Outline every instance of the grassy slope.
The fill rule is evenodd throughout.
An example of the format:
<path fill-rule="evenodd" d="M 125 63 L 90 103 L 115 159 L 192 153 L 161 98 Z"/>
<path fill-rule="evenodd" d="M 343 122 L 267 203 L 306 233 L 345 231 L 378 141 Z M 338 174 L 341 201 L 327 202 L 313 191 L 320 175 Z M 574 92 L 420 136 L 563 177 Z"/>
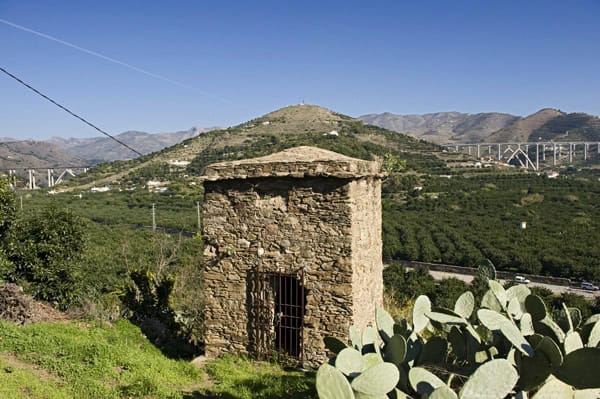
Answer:
<path fill-rule="evenodd" d="M 122 321 L 109 328 L 81 323 L 39 324 L 23 328 L 8 324 L 0 324 L 0 350 L 5 353 L 15 353 L 19 361 L 37 366 L 44 370 L 56 380 L 56 385 L 63 384 L 70 397 L 103 398 L 142 397 L 146 395 L 158 398 L 182 397 L 177 394 L 198 381 L 199 373 L 194 367 L 185 362 L 166 359 L 142 335 L 139 329 L 129 323 Z M 12 376 L 6 373 L 3 379 L 10 381 Z"/>
<path fill-rule="evenodd" d="M 204 371 L 196 368 L 186 361 L 168 359 L 145 338 L 137 327 L 125 321 L 120 321 L 111 326 L 104 326 L 79 322 L 35 325 L 20 327 L 7 323 L 0 323 L 0 397 L 5 398 L 61 399 L 66 398 L 245 398 L 278 398 L 289 397 L 304 398 L 314 396 L 312 376 L 299 372 L 285 372 L 278 366 L 248 361 L 241 358 L 227 357 L 207 364 Z"/>
<path fill-rule="evenodd" d="M 9 355 L 0 354 L 0 397 L 5 398 L 22 399 L 37 398 L 60 399 L 67 399 L 72 397 L 69 392 L 68 388 L 58 379 L 44 372 L 40 372 L 39 368 L 31 367 L 31 365 L 17 361 Z"/>

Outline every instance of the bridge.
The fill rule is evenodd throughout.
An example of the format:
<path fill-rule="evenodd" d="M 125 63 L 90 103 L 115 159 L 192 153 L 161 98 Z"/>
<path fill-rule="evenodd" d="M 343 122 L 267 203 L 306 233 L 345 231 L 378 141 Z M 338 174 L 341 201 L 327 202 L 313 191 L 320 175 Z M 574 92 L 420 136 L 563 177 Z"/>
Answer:
<path fill-rule="evenodd" d="M 493 143 L 451 143 L 443 144 L 442 148 L 450 152 L 463 152 L 480 159 L 487 156 L 501 162 L 509 163 L 516 162 L 522 167 L 536 170 L 540 170 L 540 164 L 548 166 L 551 159 L 552 166 L 573 164 L 576 160 L 585 161 L 593 159 L 600 161 L 600 142 L 569 142 L 539 141 L 537 142 L 515 142 Z"/>
<path fill-rule="evenodd" d="M 17 186 L 17 176 L 23 176 L 26 180 L 25 189 L 32 190 L 44 187 L 51 188 L 63 182 L 68 176 L 73 177 L 81 174 L 85 174 L 91 166 L 71 165 L 58 165 L 58 166 L 34 168 L 30 167 L 15 167 L 1 168 L 0 171 L 8 175 L 11 188 L 15 189 Z"/>

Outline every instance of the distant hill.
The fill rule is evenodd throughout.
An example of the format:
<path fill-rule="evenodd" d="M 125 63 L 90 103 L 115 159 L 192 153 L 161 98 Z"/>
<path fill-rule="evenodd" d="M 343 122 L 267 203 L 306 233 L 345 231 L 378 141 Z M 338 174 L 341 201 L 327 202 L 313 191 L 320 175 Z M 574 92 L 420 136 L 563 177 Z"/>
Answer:
<path fill-rule="evenodd" d="M 564 115 L 561 111 L 554 109 L 546 108 L 524 118 L 520 118 L 509 125 L 491 134 L 486 140 L 490 142 L 523 141 L 528 141 L 532 133 L 554 118 Z M 548 137 L 550 140 L 552 137 Z"/>
<path fill-rule="evenodd" d="M 0 140 L 0 169 L 19 168 L 43 168 L 57 166 L 86 166 L 109 161 L 134 159 L 137 155 L 108 137 L 76 138 L 64 138 L 56 137 L 46 140 L 18 140 L 3 136 Z M 147 154 L 158 151 L 187 139 L 197 136 L 214 128 L 201 128 L 195 127 L 188 130 L 170 133 L 162 133 L 152 134 L 144 132 L 130 131 L 114 136 L 143 154 Z"/>
<path fill-rule="evenodd" d="M 131 186 L 145 185 L 148 180 L 179 181 L 189 181 L 202 174 L 205 165 L 213 162 L 261 156 L 296 146 L 307 145 L 315 146 L 358 158 L 369 159 L 391 152 L 406 160 L 412 169 L 419 170 L 446 169 L 446 162 L 441 158 L 451 156 L 445 153 L 436 145 L 385 129 L 366 124 L 361 121 L 315 105 L 294 105 L 277 110 L 260 117 L 233 127 L 208 132 L 152 154 L 129 161 L 100 165 L 79 181 L 82 189 L 101 184 L 120 183 Z M 188 163 L 185 167 L 176 166 L 174 161 Z"/>
<path fill-rule="evenodd" d="M 137 155 L 123 146 L 107 137 L 79 138 L 66 138 L 54 137 L 46 141 L 58 146 L 72 155 L 92 163 L 119 160 L 125 160 L 135 158 Z M 143 154 L 147 154 L 158 151 L 215 128 L 201 128 L 195 127 L 188 130 L 169 133 L 157 133 L 153 134 L 139 131 L 128 131 L 115 136 L 121 141 L 135 149 Z"/>
<path fill-rule="evenodd" d="M 583 113 L 571 113 L 567 114 L 563 113 L 547 121 L 541 126 L 533 131 L 530 136 L 530 141 L 534 141 L 538 139 L 546 140 L 553 139 L 556 141 L 560 140 L 591 141 L 600 141 L 600 119 L 599 117 Z"/>
<path fill-rule="evenodd" d="M 515 122 L 519 117 L 514 115 L 499 113 L 487 113 L 471 114 L 456 112 L 441 112 L 419 115 L 401 115 L 389 113 L 364 115 L 357 118 L 365 122 L 395 131 L 407 134 L 436 143 L 461 142 L 478 142 L 484 140 L 493 133 Z"/>
<path fill-rule="evenodd" d="M 55 166 L 59 165 L 64 166 L 73 166 L 86 165 L 85 161 L 65 151 L 58 146 L 50 143 L 38 141 L 16 141 L 8 140 L 4 142 L 0 142 L 0 169 L 43 168 Z"/>
<path fill-rule="evenodd" d="M 552 140 L 581 140 L 600 141 L 600 117 L 582 113 L 565 113 L 559 110 L 549 108 L 545 108 L 531 115 L 523 117 L 499 113 L 491 113 L 469 114 L 454 112 L 446 112 L 418 115 L 398 115 L 389 113 L 364 115 L 358 118 L 369 123 L 437 143 L 448 143 L 457 142 L 461 143 L 527 141 Z"/>

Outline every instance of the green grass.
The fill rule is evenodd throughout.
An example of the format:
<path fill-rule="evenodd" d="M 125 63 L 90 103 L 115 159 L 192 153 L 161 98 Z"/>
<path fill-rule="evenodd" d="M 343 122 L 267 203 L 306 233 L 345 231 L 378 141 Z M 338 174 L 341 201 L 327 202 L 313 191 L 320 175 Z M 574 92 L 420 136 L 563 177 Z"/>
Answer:
<path fill-rule="evenodd" d="M 111 325 L 78 322 L 58 323 L 42 323 L 23 327 L 0 321 L 0 398 L 60 399 L 71 398 L 101 399 L 150 398 L 173 398 L 190 399 L 213 398 L 234 399 L 257 398 L 305 398 L 314 397 L 314 375 L 296 371 L 286 371 L 276 365 L 230 356 L 207 363 L 204 370 L 197 368 L 184 360 L 173 360 L 166 357 L 145 338 L 139 328 L 124 320 Z"/>
<path fill-rule="evenodd" d="M 9 361 L 0 357 L 0 398 L 23 399 L 35 399 L 39 398 L 64 399 L 70 399 L 72 396 L 67 388 L 59 381 L 29 368 L 25 365 L 17 364 L 13 361 Z"/>
<path fill-rule="evenodd" d="M 48 324 L 42 323 L 22 328 L 8 323 L 0 323 L 0 348 L 2 352 L 14 353 L 19 361 L 37 366 L 64 383 L 71 397 L 98 398 L 125 398 L 132 397 L 181 398 L 185 387 L 198 383 L 200 372 L 187 362 L 167 359 L 153 346 L 148 342 L 137 327 L 122 320 L 109 328 L 96 325 L 69 323 Z M 50 398 L 59 398 L 66 396 L 55 395 Z M 10 373 L 6 379 L 12 380 Z"/>
<path fill-rule="evenodd" d="M 211 393 L 218 398 L 237 398 L 242 399 L 261 398 L 265 399 L 272 398 L 316 398 L 314 376 L 300 371 L 284 371 L 280 366 L 264 362 L 253 362 L 247 359 L 234 356 L 225 356 L 218 361 L 208 364 L 206 370 L 211 379 L 219 382 L 211 389 Z"/>

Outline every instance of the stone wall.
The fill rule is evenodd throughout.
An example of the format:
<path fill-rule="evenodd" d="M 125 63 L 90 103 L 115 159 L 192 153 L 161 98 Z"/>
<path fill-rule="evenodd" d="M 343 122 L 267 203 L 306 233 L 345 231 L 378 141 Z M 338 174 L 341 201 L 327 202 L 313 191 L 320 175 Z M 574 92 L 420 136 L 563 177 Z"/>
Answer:
<path fill-rule="evenodd" d="M 347 337 L 349 327 L 353 322 L 362 327 L 374 323 L 374 305 L 382 303 L 381 221 L 380 176 L 374 163 L 345 157 L 328 151 L 306 147 L 299 147 L 266 158 L 209 165 L 204 182 L 205 192 L 204 210 L 205 262 L 204 283 L 206 356 L 217 356 L 225 352 L 246 353 L 253 351 L 255 340 L 255 288 L 256 272 L 296 273 L 302 269 L 305 292 L 305 312 L 303 330 L 303 365 L 316 366 L 328 357 L 322 340 L 326 336 Z M 268 309 L 266 319 L 273 318 L 274 309 Z"/>
<path fill-rule="evenodd" d="M 362 330 L 368 325 L 374 323 L 375 305 L 383 306 L 383 279 L 375 276 L 382 276 L 383 265 L 382 260 L 382 223 L 380 194 L 381 190 L 381 181 L 375 178 L 354 180 L 350 185 L 350 193 L 352 213 L 352 251 L 353 287 L 353 323 Z"/>
<path fill-rule="evenodd" d="M 209 356 L 231 351 L 244 353 L 250 349 L 249 337 L 253 336 L 252 323 L 249 319 L 248 286 L 253 269 L 258 266 L 261 271 L 279 271 L 292 272 L 304 268 L 306 297 L 304 327 L 304 353 L 308 363 L 312 359 L 323 359 L 326 355 L 322 342 L 323 332 L 344 337 L 352 319 L 352 280 L 351 257 L 352 245 L 351 234 L 352 224 L 347 181 L 340 179 L 309 179 L 275 178 L 208 182 L 205 186 L 204 219 L 204 233 L 208 240 L 205 254 L 209 257 L 205 271 L 206 349 Z"/>

